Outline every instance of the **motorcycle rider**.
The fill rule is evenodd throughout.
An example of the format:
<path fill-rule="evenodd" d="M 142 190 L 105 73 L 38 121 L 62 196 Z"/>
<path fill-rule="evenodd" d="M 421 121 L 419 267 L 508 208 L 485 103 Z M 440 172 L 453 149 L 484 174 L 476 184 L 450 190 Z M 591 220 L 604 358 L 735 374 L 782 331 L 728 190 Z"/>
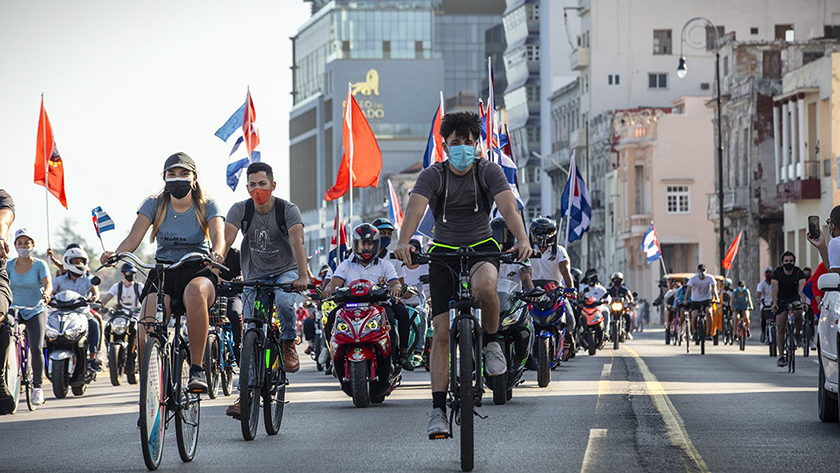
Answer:
<path fill-rule="evenodd" d="M 25 228 L 20 228 L 15 232 L 14 245 L 19 257 L 7 261 L 5 270 L 9 277 L 11 290 L 13 297 L 12 304 L 28 307 L 38 307 L 32 310 L 22 310 L 18 312 L 19 319 L 25 326 L 25 332 L 30 348 L 30 356 L 33 378 L 33 404 L 39 405 L 44 403 L 43 392 L 41 386 L 45 367 L 44 350 L 47 321 L 47 311 L 45 306 L 50 300 L 53 293 L 53 289 L 48 265 L 45 261 L 35 258 L 33 254 L 35 242 L 31 232 Z"/>
<path fill-rule="evenodd" d="M 690 278 L 686 286 L 686 291 L 684 297 L 684 301 L 690 301 L 691 305 L 690 320 L 691 325 L 696 341 L 698 336 L 706 336 L 706 334 L 698 335 L 696 332 L 696 323 L 697 317 L 701 309 L 705 310 L 704 316 L 708 317 L 707 320 L 711 322 L 711 317 L 712 303 L 718 300 L 718 293 L 715 278 L 706 275 L 706 268 L 704 264 L 699 264 L 697 274 Z M 706 328 L 708 332 L 709 327 L 707 322 Z"/>
<path fill-rule="evenodd" d="M 594 268 L 589 268 L 584 275 L 584 283 L 581 285 L 579 293 L 585 298 L 591 297 L 598 301 L 604 301 L 601 305 L 601 309 L 605 326 L 609 328 L 611 319 L 611 314 L 609 307 L 611 299 L 606 288 L 600 283 L 598 273 Z M 609 331 L 605 330 L 604 338 L 609 340 Z"/>
<path fill-rule="evenodd" d="M 553 218 L 538 216 L 531 221 L 530 228 L 530 239 L 533 250 L 542 253 L 541 258 L 536 258 L 531 261 L 531 276 L 533 280 L 546 280 L 557 281 L 566 288 L 574 288 L 574 284 L 570 270 L 570 260 L 566 249 L 557 242 L 558 225 Z M 567 298 L 564 305 L 566 317 L 566 327 L 568 332 L 574 336 L 570 337 L 572 341 L 571 353 L 575 353 L 576 349 L 575 345 L 576 319 L 569 300 Z"/>
<path fill-rule="evenodd" d="M 5 378 L 8 352 L 11 348 L 11 321 L 6 318 L 12 301 L 12 293 L 10 288 L 9 277 L 6 271 L 6 261 L 10 250 L 10 246 L 7 241 L 10 227 L 15 218 L 15 209 L 13 199 L 4 189 L 0 189 L 0 415 L 5 415 L 15 409 L 14 401 Z"/>
<path fill-rule="evenodd" d="M 607 291 L 610 296 L 611 300 L 622 300 L 626 308 L 634 307 L 634 297 L 631 291 L 624 284 L 624 275 L 620 272 L 614 272 L 610 278 L 611 284 Z M 628 324 L 625 329 L 627 338 L 633 340 L 629 319 Z"/>
<path fill-rule="evenodd" d="M 800 301 L 805 306 L 807 301 L 803 291 L 806 280 L 801 269 L 795 266 L 795 254 L 787 250 L 782 256 L 782 264 L 772 273 L 772 295 L 773 303 L 771 310 L 776 318 L 776 325 L 778 333 L 777 342 L 779 357 L 777 364 L 780 368 L 786 366 L 786 361 L 783 354 L 786 332 L 786 305 Z M 797 345 L 800 344 L 802 317 L 802 306 L 794 311 Z"/>
<path fill-rule="evenodd" d="M 122 281 L 114 284 L 102 298 L 101 304 L 104 308 L 115 297 L 117 306 L 133 311 L 139 309 L 141 305 L 140 296 L 143 290 L 143 283 L 134 280 L 138 270 L 130 263 L 124 263 L 121 268 Z"/>
<path fill-rule="evenodd" d="M 73 247 L 65 252 L 62 259 L 64 274 L 56 277 L 53 282 L 53 288 L 55 295 L 68 290 L 73 291 L 93 302 L 99 300 L 99 287 L 93 284 L 93 279 L 89 273 L 88 263 L 89 259 L 85 250 L 80 247 Z M 97 357 L 101 347 L 101 342 L 103 335 L 104 324 L 101 316 L 97 311 L 91 310 L 88 320 L 89 329 L 88 334 L 88 343 L 90 355 L 89 367 L 96 372 L 101 371 L 101 365 Z"/>

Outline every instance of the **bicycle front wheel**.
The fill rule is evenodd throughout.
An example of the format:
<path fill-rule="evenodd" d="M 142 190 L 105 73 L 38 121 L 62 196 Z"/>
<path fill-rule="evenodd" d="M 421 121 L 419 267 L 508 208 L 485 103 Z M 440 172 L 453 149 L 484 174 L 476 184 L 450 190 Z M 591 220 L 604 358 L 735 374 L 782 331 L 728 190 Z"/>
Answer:
<path fill-rule="evenodd" d="M 795 355 L 796 351 L 795 334 L 795 328 L 792 323 L 787 327 L 788 349 L 788 368 L 790 373 L 795 373 Z"/>
<path fill-rule="evenodd" d="M 190 370 L 190 362 L 189 351 L 183 347 L 178 355 L 177 366 L 181 374 L 176 378 L 175 391 L 175 403 L 177 407 L 175 418 L 176 434 L 179 454 L 183 462 L 190 462 L 194 457 L 197 446 L 200 420 L 200 395 L 196 393 L 191 393 L 188 389 Z"/>
<path fill-rule="evenodd" d="M 283 361 L 279 345 L 271 344 L 266 357 L 268 364 L 266 368 L 266 378 L 264 382 L 263 407 L 265 430 L 268 435 L 275 435 L 279 432 L 282 420 L 285 401 L 286 381 L 285 371 L 283 371 Z"/>
<path fill-rule="evenodd" d="M 702 318 L 698 317 L 697 326 L 697 335 L 700 342 L 700 349 L 701 355 L 705 355 L 705 343 L 707 330 L 706 329 L 705 322 Z"/>
<path fill-rule="evenodd" d="M 260 359 L 261 351 L 258 346 L 258 333 L 254 331 L 248 331 L 242 343 L 240 375 L 240 403 L 241 413 L 240 418 L 242 435 L 245 440 L 249 441 L 255 438 L 259 420 L 259 415 L 262 373 Z"/>
<path fill-rule="evenodd" d="M 473 384 L 474 359 L 473 334 L 473 322 L 465 318 L 459 322 L 458 344 L 460 415 L 460 428 L 461 464 L 462 471 L 472 471 L 474 464 L 474 414 L 475 388 Z"/>
<path fill-rule="evenodd" d="M 165 376 L 165 361 L 161 349 L 160 341 L 151 336 L 147 341 L 141 370 L 143 381 L 140 387 L 140 418 L 141 448 L 146 467 L 150 470 L 158 470 L 162 457 L 167 413 L 164 388 Z"/>

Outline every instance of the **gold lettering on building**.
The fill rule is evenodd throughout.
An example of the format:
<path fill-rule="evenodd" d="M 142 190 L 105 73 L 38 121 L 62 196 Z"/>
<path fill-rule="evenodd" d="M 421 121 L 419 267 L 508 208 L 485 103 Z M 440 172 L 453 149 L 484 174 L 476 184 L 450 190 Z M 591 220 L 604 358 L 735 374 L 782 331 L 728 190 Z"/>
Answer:
<path fill-rule="evenodd" d="M 377 69 L 369 69 L 367 72 L 365 81 L 351 84 L 352 94 L 354 96 L 358 93 L 367 96 L 374 95 L 379 96 L 379 75 Z"/>

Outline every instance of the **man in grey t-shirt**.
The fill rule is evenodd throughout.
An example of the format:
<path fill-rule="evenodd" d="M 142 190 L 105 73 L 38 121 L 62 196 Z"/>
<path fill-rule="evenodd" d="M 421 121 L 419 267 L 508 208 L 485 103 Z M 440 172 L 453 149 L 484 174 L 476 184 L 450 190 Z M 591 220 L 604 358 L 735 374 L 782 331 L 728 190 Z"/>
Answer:
<path fill-rule="evenodd" d="M 241 264 L 244 280 L 276 283 L 293 282 L 297 290 L 305 290 L 309 282 L 307 268 L 307 256 L 304 242 L 302 217 L 296 205 L 273 197 L 272 193 L 276 188 L 271 167 L 265 163 L 258 162 L 250 164 L 247 170 L 248 188 L 251 199 L 234 204 L 228 213 L 226 220 L 225 239 L 229 249 L 239 231 L 245 226 L 241 248 Z M 299 362 L 295 346 L 296 336 L 294 306 L 294 295 L 281 291 L 275 291 L 275 302 L 281 321 L 285 368 L 290 374 L 299 370 Z M 245 319 L 252 316 L 254 300 L 254 291 L 247 288 L 243 291 L 243 302 Z M 284 207 L 285 211 L 278 215 L 278 206 Z M 247 215 L 249 205 L 253 210 L 253 215 Z"/>

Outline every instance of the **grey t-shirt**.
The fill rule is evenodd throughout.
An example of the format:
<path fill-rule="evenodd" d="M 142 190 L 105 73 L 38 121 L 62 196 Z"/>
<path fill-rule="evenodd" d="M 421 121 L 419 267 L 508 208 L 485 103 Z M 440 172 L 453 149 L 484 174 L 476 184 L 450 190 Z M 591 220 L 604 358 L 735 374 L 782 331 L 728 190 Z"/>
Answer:
<path fill-rule="evenodd" d="M 6 272 L 6 259 L 0 259 L 0 297 L 4 297 L 10 302 L 12 298 L 8 274 Z M 0 209 L 10 209 L 14 214 L 15 208 L 12 197 L 4 190 L 0 188 Z M 14 242 L 8 240 L 10 251 L 13 251 Z M 4 238 L 7 238 L 7 235 L 0 235 Z"/>
<path fill-rule="evenodd" d="M 275 276 L 298 268 L 288 235 L 284 234 L 277 224 L 274 206 L 266 214 L 255 210 L 253 219 L 243 240 L 241 248 L 241 259 L 242 273 L 245 280 L 250 280 L 270 276 Z M 247 200 L 234 204 L 229 210 L 226 221 L 240 230 L 245 213 Z M 286 228 L 288 229 L 297 224 L 303 224 L 301 213 L 296 205 L 286 201 L 285 210 Z"/>
<path fill-rule="evenodd" d="M 156 260 L 166 262 L 174 262 L 190 252 L 198 252 L 210 255 L 210 243 L 198 222 L 194 205 L 182 213 L 175 212 L 169 203 L 164 219 L 159 228 L 156 237 L 157 248 L 155 256 Z M 157 197 L 153 196 L 146 199 L 137 212 L 147 217 L 150 221 L 154 222 L 157 205 Z M 205 215 L 208 222 L 212 219 L 218 217 L 224 217 L 214 200 L 208 199 L 205 204 Z"/>
<path fill-rule="evenodd" d="M 447 163 L 436 163 L 421 172 L 412 191 L 429 199 L 429 209 L 435 210 L 437 203 L 436 194 L 446 201 L 442 212 L 435 216 L 434 238 L 436 242 L 456 246 L 473 244 L 491 237 L 492 233 L 489 223 L 489 216 L 492 204 L 483 200 L 481 191 L 475 187 L 476 180 L 484 188 L 488 198 L 494 198 L 502 192 L 511 190 L 500 165 L 484 159 L 477 159 L 474 164 L 477 168 L 477 173 L 472 168 L 465 176 L 459 176 L 449 170 Z M 449 172 L 447 187 L 449 194 L 445 199 L 446 191 L 443 187 L 443 172 Z"/>

